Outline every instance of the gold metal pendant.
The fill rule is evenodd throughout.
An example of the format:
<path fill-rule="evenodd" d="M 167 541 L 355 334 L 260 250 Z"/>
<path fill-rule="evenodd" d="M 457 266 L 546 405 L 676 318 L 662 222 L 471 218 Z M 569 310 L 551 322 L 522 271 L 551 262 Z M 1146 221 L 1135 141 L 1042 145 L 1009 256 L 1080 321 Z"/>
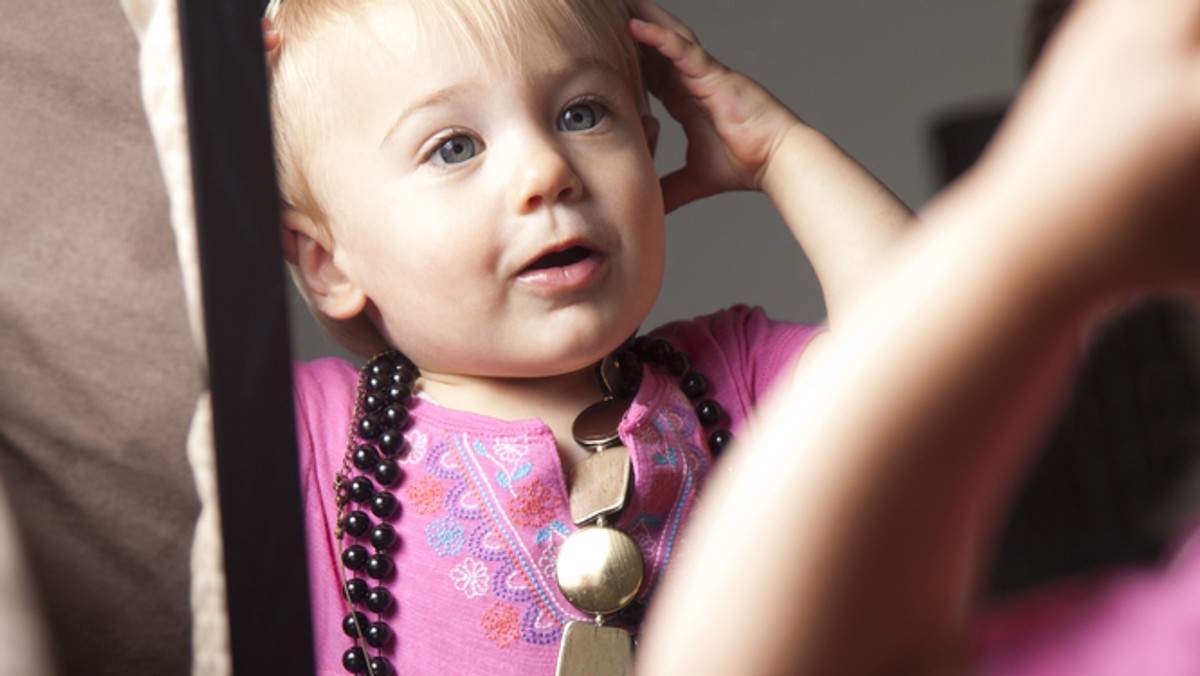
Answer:
<path fill-rule="evenodd" d="M 629 676 L 632 672 L 632 640 L 630 634 L 623 629 L 578 621 L 571 621 L 565 627 L 557 663 L 556 676 Z"/>
<path fill-rule="evenodd" d="M 630 400 L 606 398 L 587 407 L 573 421 L 572 432 L 575 441 L 585 448 L 596 450 L 622 444 L 617 430 L 625 412 L 629 408 Z"/>
<path fill-rule="evenodd" d="M 579 610 L 592 616 L 607 615 L 621 610 L 634 600 L 643 580 L 645 566 L 642 553 L 636 542 L 628 535 L 617 529 L 587 526 L 572 534 L 563 542 L 558 553 L 556 569 L 557 582 L 565 597 Z"/>
<path fill-rule="evenodd" d="M 595 453 L 574 466 L 570 473 L 569 503 L 572 520 L 578 526 L 589 525 L 598 518 L 616 514 L 623 509 L 632 479 L 632 464 L 628 450 L 621 446 Z"/>

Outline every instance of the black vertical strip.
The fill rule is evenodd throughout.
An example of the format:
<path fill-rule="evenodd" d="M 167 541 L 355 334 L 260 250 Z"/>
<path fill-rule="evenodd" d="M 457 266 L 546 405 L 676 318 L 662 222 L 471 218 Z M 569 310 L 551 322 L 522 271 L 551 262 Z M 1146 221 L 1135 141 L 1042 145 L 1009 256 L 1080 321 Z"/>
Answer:
<path fill-rule="evenodd" d="M 178 0 L 209 363 L 234 674 L 313 674 L 313 665 L 299 479 L 292 408 L 290 362 L 278 228 L 279 200 L 275 180 L 260 24 L 261 3 L 244 0 Z"/>

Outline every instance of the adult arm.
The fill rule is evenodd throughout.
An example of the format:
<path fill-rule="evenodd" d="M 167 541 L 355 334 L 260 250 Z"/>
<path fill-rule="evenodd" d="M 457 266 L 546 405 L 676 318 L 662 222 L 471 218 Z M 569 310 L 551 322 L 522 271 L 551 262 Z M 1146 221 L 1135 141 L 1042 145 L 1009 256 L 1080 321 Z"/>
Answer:
<path fill-rule="evenodd" d="M 1076 11 L 980 166 L 921 216 L 926 226 L 907 241 L 888 269 L 850 308 L 819 359 L 808 362 L 771 400 L 757 429 L 745 438 L 710 487 L 689 534 L 692 546 L 655 602 L 640 655 L 645 673 L 928 673 L 954 663 L 973 596 L 976 542 L 989 539 L 1073 368 L 1073 347 L 1084 321 L 1113 299 L 1130 291 L 1200 284 L 1200 204 L 1194 190 L 1200 167 L 1200 7 L 1183 0 L 1089 0 Z"/>

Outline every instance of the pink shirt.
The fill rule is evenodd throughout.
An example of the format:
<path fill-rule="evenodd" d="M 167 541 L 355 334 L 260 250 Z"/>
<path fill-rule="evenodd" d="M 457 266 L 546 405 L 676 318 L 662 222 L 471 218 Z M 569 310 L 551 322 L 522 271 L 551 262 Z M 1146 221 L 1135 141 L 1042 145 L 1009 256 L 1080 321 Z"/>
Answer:
<path fill-rule="evenodd" d="M 508 422 L 451 410 L 419 398 L 409 409 L 413 422 L 404 434 L 411 447 L 401 462 L 405 477 L 393 491 L 402 503 L 399 516 L 392 521 L 401 543 L 393 552 L 397 572 L 388 583 L 397 605 L 385 618 L 397 638 L 383 652 L 400 674 L 553 674 L 562 630 L 568 620 L 587 619 L 564 599 L 554 580 L 555 556 L 562 541 L 573 531 L 563 471 L 552 433 L 539 419 Z M 680 531 L 711 462 L 694 409 L 673 378 L 658 368 L 648 368 L 642 385 L 619 430 L 633 458 L 634 486 L 631 498 L 615 525 L 635 538 L 648 564 L 642 598 L 651 593 L 682 546 Z M 295 394 L 318 674 L 344 674 L 340 656 L 353 643 L 341 631 L 341 619 L 350 611 L 340 592 L 340 544 L 333 535 L 336 517 L 332 485 L 344 459 L 357 382 L 357 369 L 343 360 L 325 359 L 295 366 Z M 769 321 L 761 311 L 740 306 L 694 321 L 672 323 L 656 331 L 692 358 L 693 368 L 711 380 L 713 396 L 725 410 L 735 435 L 773 380 L 816 332 L 815 328 Z"/>
<path fill-rule="evenodd" d="M 976 636 L 974 674 L 1002 676 L 1058 676 L 1076 674 L 1091 676 L 1189 676 L 1200 674 L 1200 521 L 1187 530 L 1170 561 L 1158 568 L 1129 569 L 1051 585 L 1046 589 L 987 612 Z"/>

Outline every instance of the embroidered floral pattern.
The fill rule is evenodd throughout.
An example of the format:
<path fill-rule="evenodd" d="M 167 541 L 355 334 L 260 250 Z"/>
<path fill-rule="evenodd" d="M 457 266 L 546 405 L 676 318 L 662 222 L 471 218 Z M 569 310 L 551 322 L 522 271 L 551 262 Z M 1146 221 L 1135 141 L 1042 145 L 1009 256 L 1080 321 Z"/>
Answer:
<path fill-rule="evenodd" d="M 539 480 L 535 480 L 530 483 L 519 487 L 514 490 L 515 495 L 508 506 L 513 522 L 521 526 L 539 528 L 550 522 L 562 505 L 562 501 L 556 493 Z"/>
<path fill-rule="evenodd" d="M 463 548 L 465 540 L 465 529 L 452 517 L 447 516 L 426 526 L 426 533 L 430 547 L 434 549 L 437 554 L 444 557 L 457 555 Z"/>
<path fill-rule="evenodd" d="M 517 463 L 525 457 L 527 453 L 527 447 L 510 442 L 497 441 L 493 446 L 492 450 L 499 459 L 503 462 L 512 465 Z"/>
<path fill-rule="evenodd" d="M 513 606 L 505 603 L 497 602 L 482 615 L 481 622 L 485 636 L 499 648 L 507 648 L 519 638 L 519 624 L 520 620 L 518 612 Z"/>
<path fill-rule="evenodd" d="M 429 476 L 425 476 L 407 488 L 405 494 L 407 501 L 417 513 L 427 514 L 437 511 L 443 503 L 447 490 L 444 483 Z"/>
<path fill-rule="evenodd" d="M 472 558 L 467 557 L 450 571 L 450 576 L 454 583 L 456 589 L 464 593 L 468 599 L 474 598 L 485 595 L 489 590 L 488 571 L 484 564 Z"/>
<path fill-rule="evenodd" d="M 556 572 L 557 558 L 560 547 L 556 544 L 550 544 L 543 552 L 539 558 L 538 565 L 546 579 L 556 579 Z"/>
<path fill-rule="evenodd" d="M 418 464 L 423 460 L 428 450 L 428 436 L 423 432 L 419 430 L 413 430 L 405 435 L 408 445 L 407 451 L 400 456 L 399 463 L 404 465 L 411 464 Z"/>

